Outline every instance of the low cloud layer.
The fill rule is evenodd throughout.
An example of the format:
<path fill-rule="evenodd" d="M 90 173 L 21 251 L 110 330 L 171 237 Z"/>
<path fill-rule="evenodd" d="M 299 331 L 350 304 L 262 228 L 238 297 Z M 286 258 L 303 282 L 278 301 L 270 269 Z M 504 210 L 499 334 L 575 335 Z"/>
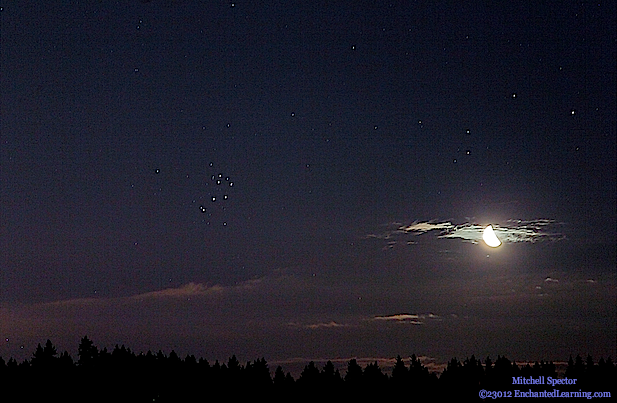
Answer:
<path fill-rule="evenodd" d="M 302 324 L 295 322 L 288 323 L 290 327 L 309 329 L 326 329 L 331 328 L 348 327 L 349 325 L 348 324 L 344 324 L 338 323 L 334 321 L 331 321 L 327 322 L 314 323 L 306 324 Z"/>
<path fill-rule="evenodd" d="M 431 313 L 427 314 L 398 314 L 382 316 L 376 316 L 371 320 L 378 321 L 388 321 L 419 325 L 424 324 L 426 319 L 433 320 L 440 319 L 439 316 Z"/>
<path fill-rule="evenodd" d="M 552 258 L 542 261 L 534 250 L 533 266 L 519 266 L 516 259 L 510 261 L 487 259 L 482 252 L 479 262 L 450 247 L 454 260 L 443 259 L 436 265 L 427 264 L 414 246 L 384 253 L 378 250 L 370 251 L 361 261 L 369 261 L 375 255 L 389 259 L 375 259 L 375 266 L 339 265 L 334 273 L 315 272 L 267 275 L 233 284 L 212 284 L 190 282 L 182 286 L 118 297 L 81 298 L 30 304 L 0 303 L 0 355 L 5 359 L 22 351 L 18 359 L 30 358 L 34 347 L 49 337 L 61 352 L 66 349 L 73 355 L 81 337 L 88 335 L 98 346 L 112 348 L 116 344 L 124 344 L 135 351 L 175 350 L 179 355 L 192 354 L 212 360 L 225 360 L 234 353 L 240 360 L 253 360 L 257 352 L 269 360 L 283 360 L 291 356 L 333 358 L 359 355 L 389 357 L 398 355 L 427 354 L 447 360 L 454 354 L 505 355 L 534 358 L 561 357 L 571 353 L 566 347 L 546 343 L 539 329 L 552 328 L 572 339 L 581 340 L 614 322 L 615 271 L 599 268 L 595 273 L 589 259 L 564 259 L 564 268 Z M 396 226 L 401 243 L 430 236 L 435 242 L 443 242 L 441 237 L 455 231 L 454 224 L 439 222 Z M 461 245 L 467 255 L 475 246 Z M 605 350 L 595 349 L 594 355 L 607 355 Z M 349 274 L 352 269 L 363 276 L 354 278 Z M 469 340 L 461 341 L 461 333 L 469 335 Z M 513 354 L 511 346 L 522 349 Z M 600 346 L 613 346 L 601 340 Z M 515 333 L 511 321 L 517 321 Z M 442 248 L 427 249 L 431 253 Z"/>

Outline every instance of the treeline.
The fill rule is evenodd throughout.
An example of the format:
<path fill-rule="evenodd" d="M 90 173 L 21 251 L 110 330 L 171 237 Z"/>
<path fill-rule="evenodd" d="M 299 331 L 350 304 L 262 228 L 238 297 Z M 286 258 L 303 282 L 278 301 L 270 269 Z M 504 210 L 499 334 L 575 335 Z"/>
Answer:
<path fill-rule="evenodd" d="M 430 372 L 414 354 L 406 363 L 399 355 L 390 374 L 385 373 L 375 361 L 363 367 L 354 359 L 349 361 L 344 375 L 329 361 L 320 369 L 313 361 L 306 365 L 297 379 L 279 365 L 272 373 L 264 357 L 242 365 L 234 355 L 225 363 L 214 362 L 188 355 L 182 359 L 173 351 L 167 355 L 162 352 L 135 353 L 124 346 L 116 346 L 112 351 L 97 348 L 88 337 L 83 337 L 78 348 L 78 358 L 76 362 L 66 351 L 60 354 L 49 339 L 44 346 L 38 345 L 31 359 L 19 363 L 11 358 L 6 362 L 0 357 L 0 386 L 4 394 L 14 391 L 21 400 L 58 398 L 64 401 L 129 401 L 133 402 L 204 401 L 219 397 L 258 396 L 292 398 L 300 396 L 361 397 L 366 393 L 379 392 L 382 397 L 397 396 L 402 392 L 417 398 L 478 398 L 479 389 L 499 391 L 526 390 L 614 391 L 617 369 L 610 357 L 594 363 L 592 358 L 570 357 L 564 376 L 578 381 L 573 386 L 528 385 L 513 385 L 513 377 L 559 377 L 553 362 L 537 362 L 532 365 L 519 366 L 501 355 L 494 362 L 488 357 L 482 362 L 473 356 L 462 361 L 452 358 L 440 375 Z"/>

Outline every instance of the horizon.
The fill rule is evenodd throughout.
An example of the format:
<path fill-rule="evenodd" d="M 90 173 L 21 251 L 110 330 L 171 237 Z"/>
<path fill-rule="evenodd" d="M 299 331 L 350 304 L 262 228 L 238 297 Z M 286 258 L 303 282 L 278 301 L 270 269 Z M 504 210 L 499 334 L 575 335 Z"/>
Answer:
<path fill-rule="evenodd" d="M 339 371 L 343 377 L 347 372 L 347 364 L 354 359 L 363 369 L 368 365 L 376 363 L 384 374 L 390 375 L 399 356 L 407 366 L 415 357 L 427 369 L 430 374 L 441 375 L 452 359 L 456 360 L 461 363 L 474 358 L 485 368 L 487 359 L 491 359 L 493 366 L 498 358 L 502 357 L 511 360 L 507 357 L 499 354 L 493 357 L 488 356 L 483 358 L 472 355 L 465 357 L 453 357 L 442 363 L 433 357 L 412 355 L 405 357 L 398 355 L 394 357 L 361 357 L 355 356 L 344 358 L 305 358 L 297 357 L 285 360 L 266 360 L 271 376 L 280 365 L 285 373 L 290 373 L 296 381 L 301 373 L 310 362 L 314 363 L 317 368 L 321 369 L 329 362 L 334 365 L 334 369 Z M 157 355 L 161 353 L 167 358 L 173 353 L 177 355 L 180 360 L 185 361 L 190 355 L 198 361 L 203 359 L 211 366 L 217 363 L 222 366 L 227 364 L 235 356 L 237 360 L 235 353 L 223 360 L 197 356 L 189 353 L 185 355 L 178 354 L 174 349 L 167 352 L 161 350 L 135 351 L 128 346 L 116 344 L 112 347 L 98 345 L 93 343 L 99 352 L 105 351 L 111 353 L 118 348 L 127 350 L 136 356 L 142 356 L 150 354 Z M 539 363 L 546 363 L 554 365 L 558 377 L 562 379 L 568 366 L 568 361 L 537 360 L 533 361 L 522 361 L 512 360 L 511 363 L 521 369 L 528 365 L 532 367 Z M 66 350 L 59 349 L 48 339 L 57 351 L 57 355 L 68 353 L 74 363 L 78 365 L 79 354 Z M 6 363 L 12 359 L 21 364 L 32 361 L 34 351 L 29 357 L 19 360 L 15 357 L 0 357 Z M 247 360 L 237 359 L 242 368 L 257 360 L 266 359 L 262 356 Z M 604 362 L 609 359 L 612 361 L 612 357 L 598 357 L 593 360 L 596 366 L 601 358 Z M 570 356 L 569 359 L 580 357 L 585 360 L 589 357 L 578 356 Z M 38 343 L 39 348 L 45 343 Z"/>
<path fill-rule="evenodd" d="M 517 361 L 563 360 L 574 355 L 617 358 L 617 93 L 616 3 L 526 4 L 420 4 L 403 1 L 334 3 L 288 2 L 129 1 L 112 4 L 88 0 L 73 4 L 2 2 L 0 15 L 0 357 L 28 357 L 32 348 L 47 338 L 69 352 L 84 334 L 102 346 L 127 345 L 138 351 L 167 351 L 225 360 L 234 354 L 246 361 L 263 356 L 276 363 L 298 357 L 387 357 L 421 355 L 441 364 L 454 357 L 505 356 Z"/>
<path fill-rule="evenodd" d="M 493 362 L 487 358 L 484 364 L 473 356 L 463 361 L 451 359 L 440 375 L 430 371 L 415 355 L 410 358 L 408 366 L 399 355 L 390 373 L 376 362 L 367 363 L 365 367 L 354 358 L 349 361 L 343 375 L 331 360 L 320 370 L 319 363 L 309 362 L 295 378 L 278 365 L 273 373 L 264 357 L 243 365 L 234 354 L 224 363 L 212 363 L 189 355 L 183 360 L 173 351 L 168 355 L 159 353 L 136 354 L 125 346 L 115 347 L 113 351 L 101 350 L 84 335 L 79 346 L 79 358 L 76 362 L 65 352 L 59 354 L 51 341 L 47 340 L 43 348 L 39 343 L 31 361 L 18 364 L 13 360 L 0 366 L 4 379 L 18 390 L 34 383 L 42 386 L 29 393 L 42 397 L 58 394 L 70 400 L 83 399 L 84 393 L 91 393 L 92 387 L 99 386 L 98 399 L 121 396 L 130 400 L 175 401 L 194 400 L 207 395 L 227 393 L 232 385 L 239 389 L 232 392 L 238 396 L 264 394 L 287 396 L 299 393 L 315 396 L 334 395 L 358 396 L 371 391 L 394 396 L 405 390 L 413 390 L 416 396 L 428 396 L 509 397 L 611 397 L 616 368 L 611 359 L 600 359 L 596 364 L 590 356 L 585 360 L 581 357 L 569 358 L 565 373 L 559 375 L 553 362 L 543 362 L 520 366 L 501 355 Z"/>

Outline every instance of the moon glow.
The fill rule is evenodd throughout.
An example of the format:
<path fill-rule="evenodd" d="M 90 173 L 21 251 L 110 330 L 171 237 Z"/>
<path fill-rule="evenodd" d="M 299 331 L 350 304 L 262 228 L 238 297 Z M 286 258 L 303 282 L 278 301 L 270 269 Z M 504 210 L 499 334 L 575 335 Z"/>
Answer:
<path fill-rule="evenodd" d="M 497 237 L 494 232 L 492 225 L 489 225 L 484 229 L 483 234 L 483 239 L 485 243 L 489 246 L 494 248 L 500 246 L 501 242 Z"/>

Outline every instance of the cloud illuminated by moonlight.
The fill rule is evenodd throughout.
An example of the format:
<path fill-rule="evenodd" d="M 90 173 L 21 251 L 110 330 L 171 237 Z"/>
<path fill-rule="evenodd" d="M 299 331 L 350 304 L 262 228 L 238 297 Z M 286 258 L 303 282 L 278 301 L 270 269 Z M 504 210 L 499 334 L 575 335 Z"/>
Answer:
<path fill-rule="evenodd" d="M 388 321 L 402 323 L 412 324 L 417 325 L 423 325 L 426 319 L 440 319 L 439 316 L 431 313 L 425 314 L 411 314 L 401 313 L 403 314 L 398 314 L 382 316 L 376 316 L 371 320 L 378 321 Z"/>
<path fill-rule="evenodd" d="M 368 234 L 366 238 L 388 239 L 388 248 L 392 248 L 397 242 L 395 239 L 407 235 L 422 235 L 430 232 L 436 234 L 437 239 L 457 239 L 477 245 L 482 240 L 483 230 L 488 224 L 468 223 L 454 224 L 449 221 L 440 222 L 430 221 L 420 222 L 416 221 L 408 225 L 394 224 L 396 228 L 380 234 Z M 559 231 L 561 224 L 551 219 L 540 219 L 530 220 L 510 219 L 503 225 L 491 223 L 496 236 L 504 243 L 531 243 L 548 240 L 555 241 L 565 239 L 565 235 Z M 416 244 L 408 240 L 408 244 Z"/>

